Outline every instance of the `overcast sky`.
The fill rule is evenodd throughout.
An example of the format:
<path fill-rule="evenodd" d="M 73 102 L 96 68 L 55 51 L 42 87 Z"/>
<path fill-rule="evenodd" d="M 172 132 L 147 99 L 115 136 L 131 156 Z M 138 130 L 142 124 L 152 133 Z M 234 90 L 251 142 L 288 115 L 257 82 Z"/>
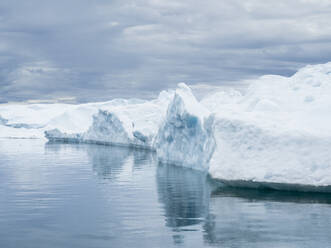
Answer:
<path fill-rule="evenodd" d="M 300 67 L 307 64 L 323 63 L 331 60 L 331 1 L 327 0 L 199 0 L 140 0 L 134 1 L 116 0 L 0 0 L 0 102 L 13 101 L 24 101 L 30 99 L 76 98 L 78 102 L 93 101 L 100 101 L 117 97 L 152 97 L 162 89 L 173 87 L 179 82 L 183 81 L 189 84 L 206 84 L 215 85 L 234 84 L 237 80 L 253 78 L 265 74 L 291 75 Z"/>

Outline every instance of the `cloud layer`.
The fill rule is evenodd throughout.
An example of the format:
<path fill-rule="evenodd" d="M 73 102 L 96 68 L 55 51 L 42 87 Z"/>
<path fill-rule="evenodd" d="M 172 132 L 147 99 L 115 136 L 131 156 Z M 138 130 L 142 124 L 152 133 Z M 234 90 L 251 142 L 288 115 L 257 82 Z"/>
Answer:
<path fill-rule="evenodd" d="M 10 0 L 1 0 L 0 8 L 0 102 L 70 97 L 74 97 L 79 101 L 99 101 L 116 97 L 150 97 L 160 90 L 175 86 L 177 82 L 184 81 L 190 84 L 201 84 L 218 85 L 231 84 L 238 80 L 256 77 L 263 74 L 273 74 L 290 75 L 298 68 L 306 64 L 324 63 L 331 60 L 331 2 L 327 0 L 272 0 L 268 1 L 256 0 L 209 0 L 205 1 L 191 0 L 178 1 L 170 0 L 138 0 L 134 1 L 118 0 L 61 0 L 55 1 L 33 0 L 26 1 Z"/>

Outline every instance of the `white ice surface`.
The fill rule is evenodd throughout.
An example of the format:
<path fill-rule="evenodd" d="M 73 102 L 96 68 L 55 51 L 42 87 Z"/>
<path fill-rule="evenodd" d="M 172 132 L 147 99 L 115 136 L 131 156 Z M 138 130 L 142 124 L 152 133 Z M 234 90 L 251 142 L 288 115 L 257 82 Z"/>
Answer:
<path fill-rule="evenodd" d="M 56 128 L 66 132 L 77 132 L 87 130 L 91 123 L 93 113 L 97 112 L 99 103 L 94 104 L 84 104 L 80 105 L 66 104 L 6 104 L 0 105 L 0 119 L 4 120 L 0 126 L 0 137 L 6 137 L 35 138 L 43 138 L 45 130 Z"/>
<path fill-rule="evenodd" d="M 239 94 L 231 94 L 235 97 L 230 97 L 225 93 L 218 93 L 202 100 L 202 104 L 215 113 L 214 134 L 217 143 L 217 147 L 209 165 L 209 172 L 212 177 L 227 180 L 248 180 L 256 182 L 264 182 L 302 184 L 306 184 L 318 186 L 331 185 L 331 73 L 331 63 L 320 65 L 308 66 L 300 70 L 292 77 L 264 76 L 254 82 L 243 96 Z"/>
<path fill-rule="evenodd" d="M 149 101 L 134 99 L 115 99 L 111 101 L 94 103 L 78 104 L 0 104 L 0 138 L 6 138 L 10 137 L 19 138 L 44 138 L 44 132 L 49 130 L 58 129 L 59 133 L 72 134 L 83 133 L 87 132 L 92 125 L 94 115 L 98 114 L 99 109 L 114 113 L 123 119 L 123 124 L 131 137 L 135 131 L 139 131 L 149 136 L 156 133 L 158 128 L 159 123 L 166 110 L 169 101 L 173 93 L 170 91 L 162 91 L 157 99 Z"/>

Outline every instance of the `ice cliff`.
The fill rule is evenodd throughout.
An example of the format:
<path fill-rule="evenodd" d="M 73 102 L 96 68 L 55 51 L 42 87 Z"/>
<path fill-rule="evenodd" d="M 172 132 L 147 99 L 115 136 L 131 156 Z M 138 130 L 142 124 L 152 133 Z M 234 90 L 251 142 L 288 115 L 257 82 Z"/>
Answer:
<path fill-rule="evenodd" d="M 215 141 L 213 135 L 213 117 L 208 110 L 203 107 L 194 97 L 189 87 L 182 83 L 180 83 L 176 91 L 173 99 L 169 105 L 166 116 L 158 131 L 155 147 L 156 147 L 157 155 L 160 161 L 174 164 L 201 170 L 207 170 L 211 156 L 213 153 L 215 146 Z"/>
<path fill-rule="evenodd" d="M 251 84 L 247 91 L 244 95 L 230 93 L 234 96 L 215 108 L 215 102 L 222 102 L 222 94 L 217 93 L 202 100 L 202 104 L 215 113 L 214 132 L 217 146 L 209 165 L 209 172 L 211 176 L 222 180 L 296 184 L 300 185 L 307 184 L 317 186 L 331 185 L 331 120 L 330 116 L 331 110 L 331 63 L 322 65 L 308 66 L 300 70 L 291 77 L 269 76 L 262 77 Z"/>

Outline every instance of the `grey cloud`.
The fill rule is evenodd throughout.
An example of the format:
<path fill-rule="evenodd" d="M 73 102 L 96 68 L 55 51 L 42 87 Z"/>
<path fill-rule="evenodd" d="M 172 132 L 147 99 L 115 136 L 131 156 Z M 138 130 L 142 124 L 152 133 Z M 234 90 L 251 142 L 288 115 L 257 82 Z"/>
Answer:
<path fill-rule="evenodd" d="M 265 74 L 291 75 L 300 67 L 306 64 L 323 63 L 331 60 L 331 2 L 323 0 L 274 0 L 270 1 L 252 0 L 210 0 L 206 1 L 190 0 L 181 1 L 167 0 L 151 0 L 121 1 L 91 0 L 55 1 L 33 0 L 28 1 L 10 0 L 2 0 L 0 4 L 0 102 L 75 96 L 78 101 L 99 101 L 117 97 L 140 97 L 147 98 L 153 96 L 163 89 L 175 86 L 177 82 L 184 81 L 190 84 L 235 85 L 238 80 L 256 77 Z"/>

